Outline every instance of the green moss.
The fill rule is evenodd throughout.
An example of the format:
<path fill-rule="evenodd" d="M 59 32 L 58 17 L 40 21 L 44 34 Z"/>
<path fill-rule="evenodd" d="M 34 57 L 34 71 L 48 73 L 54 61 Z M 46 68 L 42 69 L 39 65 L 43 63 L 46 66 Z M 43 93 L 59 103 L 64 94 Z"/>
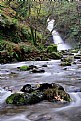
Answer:
<path fill-rule="evenodd" d="M 30 32 L 31 34 L 30 29 L 30 28 L 24 26 L 22 27 L 21 28 L 21 32 L 26 39 L 30 41 L 32 38 Z"/>
<path fill-rule="evenodd" d="M 47 52 L 51 53 L 52 52 L 57 52 L 57 45 L 53 44 L 51 44 L 51 45 L 47 47 Z"/>
<path fill-rule="evenodd" d="M 66 62 L 68 61 L 64 62 L 60 62 L 62 63 L 59 65 L 64 66 L 71 66 L 71 62 Z"/>
<path fill-rule="evenodd" d="M 73 59 L 73 58 L 69 56 L 65 58 L 60 59 L 62 60 L 60 61 L 65 62 L 71 63 Z"/>
<path fill-rule="evenodd" d="M 58 52 L 53 52 L 49 54 L 49 57 L 52 59 L 61 59 L 62 56 L 63 55 Z"/>
<path fill-rule="evenodd" d="M 21 45 L 20 47 L 21 51 L 25 52 L 23 53 L 28 53 L 32 52 L 32 47 L 30 46 L 25 45 L 27 46 L 23 45 Z"/>
<path fill-rule="evenodd" d="M 79 49 L 73 49 L 75 50 L 71 50 L 71 53 L 78 53 Z"/>
<path fill-rule="evenodd" d="M 36 90 L 36 92 L 30 94 L 26 93 L 20 94 L 21 93 L 16 93 L 12 94 L 6 99 L 6 103 L 9 104 L 21 105 L 34 104 L 39 102 L 44 99 L 43 98 L 42 92 L 41 94 L 39 91 L 39 94 Z"/>
<path fill-rule="evenodd" d="M 15 93 L 13 94 L 11 94 L 6 100 L 7 105 L 8 104 L 12 104 L 21 105 L 26 104 L 26 100 L 23 94 Z"/>
<path fill-rule="evenodd" d="M 24 65 L 26 66 L 21 66 L 20 69 L 21 71 L 25 71 L 29 70 L 29 66 L 28 66 Z"/>

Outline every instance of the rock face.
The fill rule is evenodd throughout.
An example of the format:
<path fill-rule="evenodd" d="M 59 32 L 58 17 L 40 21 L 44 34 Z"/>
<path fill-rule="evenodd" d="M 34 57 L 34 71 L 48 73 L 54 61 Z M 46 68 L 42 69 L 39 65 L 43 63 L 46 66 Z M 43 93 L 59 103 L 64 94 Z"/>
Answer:
<path fill-rule="evenodd" d="M 47 83 L 42 83 L 44 84 L 40 84 L 33 86 L 29 84 L 24 85 L 22 89 L 20 91 L 24 92 L 22 93 L 16 93 L 12 94 L 6 99 L 6 103 L 9 104 L 21 105 L 25 105 L 34 104 L 44 100 L 55 102 L 60 101 L 60 102 L 64 101 L 69 102 L 71 101 L 71 99 L 68 93 L 65 92 L 63 87 L 58 84 L 52 83 L 51 84 Z"/>

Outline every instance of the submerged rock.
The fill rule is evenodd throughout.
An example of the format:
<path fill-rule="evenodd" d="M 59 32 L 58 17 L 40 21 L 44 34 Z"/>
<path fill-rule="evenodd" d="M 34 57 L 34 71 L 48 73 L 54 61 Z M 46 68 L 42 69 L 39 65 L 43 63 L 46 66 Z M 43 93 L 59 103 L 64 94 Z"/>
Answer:
<path fill-rule="evenodd" d="M 8 104 L 23 105 L 34 104 L 44 100 L 56 102 L 59 101 L 63 102 L 62 101 L 70 102 L 71 100 L 71 99 L 68 93 L 65 92 L 63 87 L 61 85 L 53 83 L 49 84 L 50 83 L 42 83 L 44 84 L 40 84 L 33 86 L 29 84 L 24 85 L 22 89 L 20 90 L 24 93 L 15 93 L 10 95 L 12 96 L 10 96 L 6 99 L 6 103 Z"/>
<path fill-rule="evenodd" d="M 30 72 L 35 73 L 44 73 L 46 71 L 43 69 L 34 69 L 36 68 L 32 69 L 32 71 Z"/>
<path fill-rule="evenodd" d="M 43 65 L 41 66 L 43 67 L 49 67 L 45 64 Z"/>

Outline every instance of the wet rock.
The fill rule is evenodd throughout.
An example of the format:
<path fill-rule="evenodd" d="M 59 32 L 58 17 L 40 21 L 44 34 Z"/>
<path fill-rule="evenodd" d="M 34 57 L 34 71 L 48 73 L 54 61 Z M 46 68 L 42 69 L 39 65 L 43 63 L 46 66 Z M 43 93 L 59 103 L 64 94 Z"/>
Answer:
<path fill-rule="evenodd" d="M 77 64 L 78 63 L 74 61 L 73 64 Z"/>
<path fill-rule="evenodd" d="M 52 88 L 58 88 L 56 89 L 64 91 L 64 89 L 61 85 L 54 83 L 52 83 Z"/>
<path fill-rule="evenodd" d="M 33 65 L 29 65 L 29 69 L 33 69 L 36 68 L 37 70 L 37 66 Z"/>
<path fill-rule="evenodd" d="M 28 71 L 35 68 L 36 69 L 38 68 L 34 65 L 28 65 L 30 66 L 25 65 L 24 66 L 18 67 L 21 71 Z"/>
<path fill-rule="evenodd" d="M 60 90 L 63 90 L 64 92 L 64 89 L 61 85 L 53 83 L 49 84 L 50 83 L 45 83 L 41 84 L 38 84 L 34 86 L 33 86 L 29 84 L 24 85 L 22 89 L 19 91 L 30 93 L 36 90 L 41 91 L 43 91 L 47 89 L 54 88 L 55 89 L 56 88 Z"/>
<path fill-rule="evenodd" d="M 34 69 L 30 72 L 35 73 L 44 73 L 46 71 L 43 69 Z"/>
<path fill-rule="evenodd" d="M 71 53 L 78 53 L 79 50 L 78 49 L 75 49 L 71 50 Z"/>
<path fill-rule="evenodd" d="M 43 65 L 41 66 L 43 67 L 47 67 L 47 65 L 45 64 Z"/>
<path fill-rule="evenodd" d="M 70 96 L 69 95 L 69 94 L 62 90 L 54 89 L 48 89 L 44 91 L 45 97 L 47 100 L 52 101 L 66 101 L 70 102 L 71 100 Z"/>
<path fill-rule="evenodd" d="M 34 86 L 34 88 L 32 85 L 28 84 L 24 85 L 22 89 L 20 90 L 24 93 L 16 93 L 12 94 L 6 99 L 6 103 L 9 104 L 21 105 L 25 105 L 34 104 L 44 100 L 56 102 L 58 101 L 62 101 L 60 102 L 65 101 L 70 102 L 71 100 L 71 99 L 68 93 L 65 92 L 63 87 L 61 85 L 53 83 L 49 84 L 50 83 L 42 83 L 44 84 L 39 84 Z"/>
<path fill-rule="evenodd" d="M 63 70 L 67 70 L 66 66 L 64 69 L 63 67 Z"/>
<path fill-rule="evenodd" d="M 52 84 L 46 83 L 42 83 L 44 84 L 39 84 L 37 90 L 42 91 L 43 91 L 49 88 L 52 88 Z"/>
<path fill-rule="evenodd" d="M 15 94 L 11 94 L 6 100 L 7 105 L 8 104 L 12 104 L 21 105 L 27 104 L 26 101 L 24 94 L 14 93 Z"/>
<path fill-rule="evenodd" d="M 71 63 L 69 62 L 61 62 L 61 64 L 59 65 L 64 66 L 71 66 Z"/>
<path fill-rule="evenodd" d="M 50 59 L 61 59 L 62 56 L 63 55 L 58 52 L 53 52 L 48 54 Z"/>
<path fill-rule="evenodd" d="M 61 58 L 61 64 L 59 65 L 64 66 L 71 66 L 72 61 L 73 63 L 73 58 L 69 56 L 68 56 Z"/>
<path fill-rule="evenodd" d="M 42 91 L 46 90 L 47 89 L 54 88 L 55 89 L 56 88 L 60 90 L 64 90 L 64 89 L 61 85 L 53 83 L 49 84 L 50 83 L 42 83 L 44 84 L 39 84 L 39 88 L 38 86 L 37 90 Z"/>
<path fill-rule="evenodd" d="M 81 54 L 77 55 L 76 56 L 75 54 L 74 59 L 81 59 Z"/>
<path fill-rule="evenodd" d="M 39 102 L 43 100 L 43 95 L 40 91 L 39 93 L 37 92 L 33 92 L 35 93 L 29 93 L 31 94 L 27 93 L 20 94 L 22 93 L 16 93 L 12 94 L 6 99 L 6 103 L 9 104 L 22 105 L 34 104 Z"/>
<path fill-rule="evenodd" d="M 30 84 L 25 84 L 27 85 L 24 85 L 22 89 L 20 91 L 29 93 L 33 91 L 33 90 Z"/>

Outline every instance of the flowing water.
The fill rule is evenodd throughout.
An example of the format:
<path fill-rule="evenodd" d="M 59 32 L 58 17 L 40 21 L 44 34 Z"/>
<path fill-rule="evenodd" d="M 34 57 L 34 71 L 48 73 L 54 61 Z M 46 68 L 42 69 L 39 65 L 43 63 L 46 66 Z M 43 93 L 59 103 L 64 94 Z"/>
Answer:
<path fill-rule="evenodd" d="M 0 65 L 0 121 L 40 121 L 81 121 L 81 91 L 80 93 L 81 87 L 81 62 L 78 62 L 77 60 L 77 64 L 73 64 L 72 66 L 68 66 L 66 70 L 62 67 L 60 65 L 60 60 L 52 60 L 50 61 L 37 61 L 19 62 L 21 63 L 6 64 Z M 44 83 L 47 82 L 49 83 L 54 82 L 62 85 L 65 89 L 70 95 L 72 99 L 72 102 L 67 104 L 68 103 L 56 103 L 43 101 L 34 105 L 26 106 L 20 106 L 8 105 L 5 103 L 5 99 L 12 93 L 20 90 L 24 84 L 30 83 L 31 84 L 35 84 Z M 28 71 L 20 71 L 16 68 L 24 65 L 29 65 L 32 64 L 39 66 L 37 67 L 41 67 L 43 64 L 47 64 L 47 67 L 42 67 L 45 69 L 45 73 L 36 73 L 38 74 L 31 73 Z"/>
<path fill-rule="evenodd" d="M 54 25 L 55 21 L 54 19 L 50 20 L 49 21 L 49 17 L 47 21 L 48 23 L 47 29 L 51 32 L 52 32 L 53 40 L 54 40 L 54 44 L 58 45 L 57 46 L 58 51 L 71 49 L 71 46 L 67 43 L 64 42 L 59 34 L 56 30 L 52 30 L 54 29 Z"/>
<path fill-rule="evenodd" d="M 0 121 L 81 121 L 81 62 L 79 61 L 75 61 L 77 62 L 76 66 L 74 63 L 72 66 L 65 68 L 60 66 L 60 60 L 53 60 L 49 61 L 32 61 L 22 62 L 10 64 L 6 64 L 0 65 Z M 19 91 L 22 87 L 24 85 L 28 83 L 32 84 L 47 83 L 57 83 L 63 86 L 65 89 L 70 95 L 72 99 L 72 102 L 67 104 L 68 103 L 56 103 L 44 101 L 41 102 L 33 105 L 25 106 L 21 106 L 7 105 L 5 101 L 8 96 L 15 92 Z M 49 18 L 48 21 L 48 27 L 47 27 L 50 32 L 52 31 L 52 36 L 53 34 L 54 43 L 58 45 L 58 51 L 68 49 L 71 47 L 68 44 L 64 43 L 59 34 L 56 30 L 51 31 L 53 28 L 54 20 L 49 21 Z M 43 67 L 45 69 L 45 73 L 39 73 L 35 74 L 28 71 L 19 71 L 17 67 L 19 67 L 23 65 L 38 65 L 36 66 L 41 67 L 45 64 L 47 64 L 47 67 Z"/>

